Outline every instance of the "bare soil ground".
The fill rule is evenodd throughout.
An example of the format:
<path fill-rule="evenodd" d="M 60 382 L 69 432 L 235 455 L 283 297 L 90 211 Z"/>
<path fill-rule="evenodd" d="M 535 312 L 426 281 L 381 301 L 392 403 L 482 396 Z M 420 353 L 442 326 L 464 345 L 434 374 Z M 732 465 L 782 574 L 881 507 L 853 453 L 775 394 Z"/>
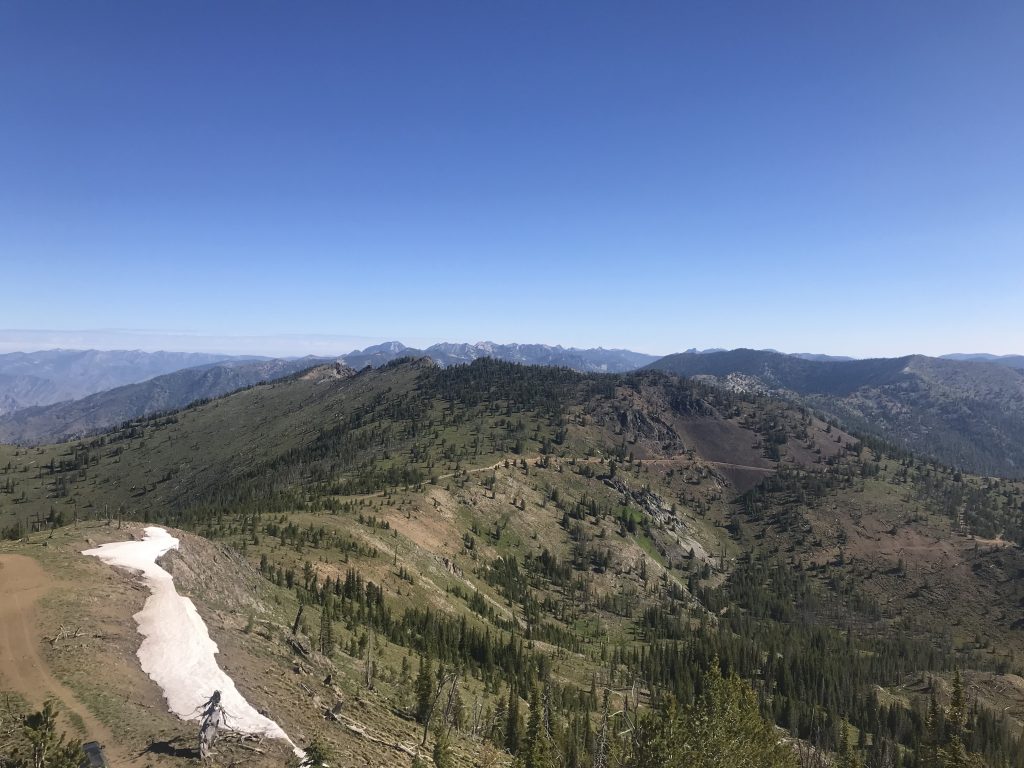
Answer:
<path fill-rule="evenodd" d="M 64 713 L 70 713 L 70 721 L 64 720 L 63 725 L 77 731 L 82 740 L 96 740 L 105 745 L 109 757 L 120 765 L 133 765 L 115 744 L 110 730 L 81 703 L 71 690 L 55 677 L 41 654 L 41 632 L 38 619 L 37 600 L 54 587 L 55 579 L 35 560 L 26 556 L 10 554 L 0 556 L 0 685 L 18 693 L 33 707 L 40 707 L 47 698 L 55 698 Z"/>
<path fill-rule="evenodd" d="M 760 448 L 755 446 L 756 436 L 733 421 L 711 421 L 699 419 L 678 419 L 676 426 L 688 448 L 693 447 L 700 456 L 710 463 L 727 463 L 732 466 L 740 466 L 771 470 L 774 469 L 774 463 L 764 457 Z"/>

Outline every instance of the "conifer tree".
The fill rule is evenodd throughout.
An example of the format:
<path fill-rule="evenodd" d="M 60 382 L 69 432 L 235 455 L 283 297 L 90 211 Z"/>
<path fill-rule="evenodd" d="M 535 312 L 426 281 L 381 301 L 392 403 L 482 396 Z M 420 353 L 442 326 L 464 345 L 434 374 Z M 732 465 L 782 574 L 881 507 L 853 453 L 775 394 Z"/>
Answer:
<path fill-rule="evenodd" d="M 980 757 L 968 753 L 965 745 L 967 714 L 963 682 L 960 670 L 955 670 L 950 706 L 946 712 L 947 742 L 941 750 L 940 755 L 945 768 L 970 768 L 981 765 Z"/>
<path fill-rule="evenodd" d="M 320 650 L 324 655 L 331 656 L 334 650 L 333 621 L 333 597 L 328 596 L 325 600 L 321 613 L 320 629 L 319 640 Z"/>
<path fill-rule="evenodd" d="M 838 751 L 839 758 L 838 763 L 838 768 L 861 768 L 861 763 L 858 755 L 855 749 L 851 747 L 849 733 L 849 723 L 844 720 L 840 725 L 840 737 Z"/>
<path fill-rule="evenodd" d="M 743 766 L 747 768 L 796 768 L 796 755 L 790 748 L 780 742 L 772 726 L 762 718 L 756 695 L 750 686 L 733 674 L 726 678 L 721 675 L 716 658 L 704 678 L 702 694 L 692 706 L 681 710 L 671 698 L 667 699 L 658 713 L 639 717 L 635 724 L 631 740 L 620 755 L 620 764 L 629 768 L 720 768 L 724 766 Z"/>
<path fill-rule="evenodd" d="M 329 745 L 319 734 L 312 739 L 305 749 L 306 757 L 302 764 L 311 768 L 318 768 L 331 765 L 336 758 L 335 754 Z"/>
<path fill-rule="evenodd" d="M 541 700 L 537 686 L 535 684 L 531 692 L 529 718 L 523 746 L 523 761 L 526 768 L 542 768 L 547 764 L 545 759 L 547 750 L 546 734 L 543 724 L 543 712 Z"/>
<path fill-rule="evenodd" d="M 436 738 L 432 753 L 432 756 L 435 768 L 452 768 L 453 765 L 447 728 L 443 723 Z"/>
<path fill-rule="evenodd" d="M 15 752 L 13 765 L 17 768 L 77 768 L 85 756 L 77 742 L 67 740 L 66 735 L 57 731 L 56 722 L 58 714 L 54 701 L 48 698 L 42 709 L 25 717 L 22 727 L 22 735 L 26 744 L 23 755 Z"/>
<path fill-rule="evenodd" d="M 520 746 L 519 723 L 520 719 L 519 698 L 513 685 L 509 685 L 509 691 L 508 702 L 506 710 L 506 721 L 504 733 L 504 746 L 513 755 L 518 754 Z"/>
<path fill-rule="evenodd" d="M 489 739 L 498 747 L 504 746 L 505 741 L 504 734 L 507 718 L 507 699 L 499 697 L 490 726 Z"/>
<path fill-rule="evenodd" d="M 431 660 L 429 656 L 421 656 L 418 676 L 415 682 L 416 706 L 416 718 L 418 722 L 425 724 L 429 718 L 432 707 L 434 690 Z"/>
<path fill-rule="evenodd" d="M 940 723 L 941 717 L 934 691 L 930 697 L 928 711 L 925 726 L 925 734 L 918 751 L 918 762 L 921 768 L 939 768 L 939 757 Z"/>

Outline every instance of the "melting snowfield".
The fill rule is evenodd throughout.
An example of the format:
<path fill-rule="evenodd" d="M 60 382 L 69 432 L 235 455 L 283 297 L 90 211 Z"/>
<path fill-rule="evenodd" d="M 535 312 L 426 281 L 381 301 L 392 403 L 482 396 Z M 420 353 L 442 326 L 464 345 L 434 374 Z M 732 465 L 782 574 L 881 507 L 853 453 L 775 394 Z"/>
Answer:
<path fill-rule="evenodd" d="M 233 681 L 219 667 L 215 659 L 218 649 L 191 600 L 178 594 L 171 575 L 156 563 L 157 558 L 179 546 L 179 540 L 160 527 L 146 527 L 143 541 L 117 542 L 86 550 L 81 554 L 97 557 L 108 564 L 140 571 L 151 593 L 142 610 L 134 616 L 143 640 L 137 653 L 143 670 L 162 689 L 171 712 L 185 720 L 199 720 L 202 706 L 217 689 L 223 694 L 221 700 L 228 730 L 284 740 L 294 745 L 279 725 L 256 711 L 237 690 Z"/>

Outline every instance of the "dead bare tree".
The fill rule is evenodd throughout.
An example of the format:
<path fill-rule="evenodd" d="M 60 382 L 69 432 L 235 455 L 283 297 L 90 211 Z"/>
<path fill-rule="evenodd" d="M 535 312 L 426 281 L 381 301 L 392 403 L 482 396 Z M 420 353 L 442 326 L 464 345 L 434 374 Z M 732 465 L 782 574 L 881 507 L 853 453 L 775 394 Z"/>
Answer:
<path fill-rule="evenodd" d="M 374 666 L 373 655 L 375 640 L 375 634 L 371 632 L 368 640 L 366 653 L 365 670 L 365 687 L 371 691 L 373 688 L 373 682 Z"/>
<path fill-rule="evenodd" d="M 824 755 L 822 751 L 817 749 L 807 742 L 801 740 L 796 742 L 795 748 L 797 757 L 798 765 L 802 768 L 830 768 L 830 764 Z"/>
<path fill-rule="evenodd" d="M 61 624 L 58 632 L 54 637 L 50 639 L 51 646 L 55 647 L 59 641 L 79 637 L 84 634 L 79 626 L 73 630 L 73 631 Z"/>
<path fill-rule="evenodd" d="M 432 696 L 429 709 L 423 723 L 423 733 L 421 741 L 421 745 L 426 746 L 430 723 L 438 701 L 445 687 L 451 682 L 452 687 L 448 699 L 444 716 L 446 723 L 449 713 L 449 709 L 452 703 L 459 676 L 457 672 L 446 673 L 441 674 L 437 687 Z"/>
<path fill-rule="evenodd" d="M 459 676 L 456 672 L 452 680 L 443 716 L 442 727 L 446 726 L 450 720 L 452 713 L 453 704 L 457 695 Z"/>
<path fill-rule="evenodd" d="M 221 694 L 220 690 L 215 690 L 209 699 L 197 709 L 201 714 L 201 723 L 199 733 L 199 748 L 200 758 L 205 760 L 210 757 L 214 745 L 217 739 L 219 730 L 222 726 L 227 727 L 227 714 L 221 704 Z"/>
<path fill-rule="evenodd" d="M 483 702 L 478 694 L 474 704 L 472 722 L 471 735 L 474 739 L 479 738 L 482 727 L 482 712 Z"/>

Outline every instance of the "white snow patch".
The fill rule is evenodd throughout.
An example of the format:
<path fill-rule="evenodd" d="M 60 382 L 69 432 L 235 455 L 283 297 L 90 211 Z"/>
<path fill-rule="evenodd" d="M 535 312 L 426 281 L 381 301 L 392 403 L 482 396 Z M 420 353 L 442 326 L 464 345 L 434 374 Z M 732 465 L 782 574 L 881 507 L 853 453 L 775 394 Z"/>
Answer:
<path fill-rule="evenodd" d="M 297 755 L 304 756 L 277 723 L 256 711 L 237 690 L 233 681 L 218 666 L 215 657 L 219 650 L 191 600 L 178 594 L 171 575 L 156 563 L 157 559 L 170 550 L 179 548 L 179 540 L 160 527 L 146 527 L 143 541 L 117 542 L 86 550 L 81 554 L 96 557 L 110 565 L 139 570 L 152 593 L 141 611 L 133 616 L 143 639 L 137 653 L 143 670 L 162 689 L 170 710 L 183 720 L 199 720 L 201 707 L 217 689 L 221 692 L 221 702 L 227 718 L 226 727 L 237 732 L 285 740 L 294 747 Z"/>

